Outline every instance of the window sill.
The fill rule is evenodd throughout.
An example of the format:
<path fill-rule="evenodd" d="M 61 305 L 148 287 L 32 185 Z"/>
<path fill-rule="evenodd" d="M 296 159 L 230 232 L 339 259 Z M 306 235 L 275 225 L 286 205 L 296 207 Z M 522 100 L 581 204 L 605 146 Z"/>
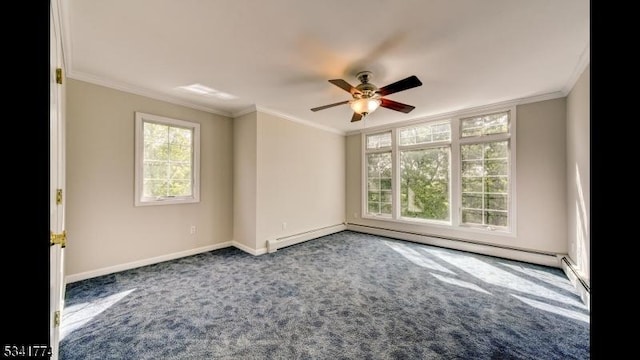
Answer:
<path fill-rule="evenodd" d="M 362 220 L 372 220 L 401 225 L 407 225 L 417 230 L 410 229 L 407 231 L 414 231 L 421 234 L 435 236 L 446 236 L 463 238 L 467 238 L 471 235 L 496 236 L 503 238 L 516 239 L 516 234 L 514 231 L 499 229 L 492 230 L 476 227 L 461 225 L 455 226 L 450 223 L 437 221 L 423 220 L 410 220 L 406 218 L 395 219 L 388 217 L 366 215 L 362 215 Z"/>
<path fill-rule="evenodd" d="M 171 205 L 186 204 L 198 203 L 201 201 L 196 198 L 182 198 L 180 199 L 172 199 L 150 200 L 138 200 L 134 203 L 136 207 L 152 206 Z"/>

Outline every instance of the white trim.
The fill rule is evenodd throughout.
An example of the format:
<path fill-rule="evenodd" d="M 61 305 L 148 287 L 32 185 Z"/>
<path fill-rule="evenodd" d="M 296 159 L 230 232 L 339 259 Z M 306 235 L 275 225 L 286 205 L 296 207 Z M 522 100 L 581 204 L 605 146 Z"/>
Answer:
<path fill-rule="evenodd" d="M 337 129 L 299 118 L 261 106 L 253 105 L 239 111 L 233 113 L 220 110 L 183 100 L 177 99 L 171 96 L 121 82 L 117 82 L 92 75 L 75 71 L 68 71 L 67 77 L 78 80 L 134 94 L 182 106 L 232 118 L 236 118 L 252 112 L 260 112 L 272 115 L 294 122 L 344 136 L 345 132 Z"/>
<path fill-rule="evenodd" d="M 231 113 L 176 98 L 169 95 L 146 89 L 122 82 L 117 82 L 88 74 L 69 70 L 66 77 L 86 82 L 110 88 L 121 91 L 146 97 L 194 109 L 228 117 L 232 117 Z"/>
<path fill-rule="evenodd" d="M 575 84 L 586 68 L 589 63 L 590 65 L 590 46 L 588 43 L 580 56 L 580 57 L 571 75 L 562 90 L 562 93 L 566 96 L 568 95 L 575 85 Z"/>
<path fill-rule="evenodd" d="M 265 247 L 258 249 L 253 249 L 248 246 L 238 242 L 234 240 L 234 241 L 231 242 L 231 246 L 235 247 L 240 250 L 255 256 L 258 256 L 267 253 L 267 248 Z"/>
<path fill-rule="evenodd" d="M 586 306 L 589 311 L 591 310 L 590 289 L 582 277 L 574 270 L 576 265 L 567 254 L 559 254 L 558 257 L 562 269 L 580 296 L 581 299 Z"/>
<path fill-rule="evenodd" d="M 59 17 L 60 31 L 62 45 L 63 63 L 63 68 L 65 72 L 64 77 L 68 79 L 70 70 L 72 67 L 72 60 L 71 56 L 72 52 L 71 47 L 71 37 L 69 29 L 69 11 L 68 9 L 69 5 L 69 1 L 55 0 L 58 10 Z"/>
<path fill-rule="evenodd" d="M 404 127 L 423 122 L 429 122 L 437 120 L 443 120 L 454 117 L 461 117 L 472 116 L 475 114 L 503 109 L 525 104 L 532 103 L 561 98 L 567 96 L 561 91 L 517 99 L 475 107 L 468 108 L 437 114 L 424 116 L 422 117 L 390 124 L 385 124 L 375 127 L 350 131 L 345 134 L 347 136 L 362 133 L 380 132 L 394 128 Z"/>
<path fill-rule="evenodd" d="M 224 248 L 232 246 L 231 240 L 226 242 L 220 243 L 169 254 L 159 256 L 135 261 L 127 263 L 98 269 L 82 273 L 67 275 L 65 278 L 65 283 L 67 284 L 87 279 L 115 273 L 140 267 L 177 259 Z"/>
<path fill-rule="evenodd" d="M 262 112 L 268 114 L 276 116 L 290 121 L 299 123 L 305 125 L 323 130 L 329 132 L 345 136 L 347 134 L 345 132 L 334 128 L 323 125 L 318 124 L 309 120 L 305 120 L 282 113 L 271 109 L 256 105 L 256 111 Z M 243 111 L 239 113 L 247 113 Z"/>
<path fill-rule="evenodd" d="M 392 207 L 391 218 L 396 219 L 400 217 L 401 213 L 401 204 L 400 197 L 401 199 L 400 178 L 401 174 L 400 167 L 400 159 L 401 150 L 399 149 L 398 132 L 398 128 L 393 128 L 391 131 L 391 171 L 392 169 L 391 190 L 392 197 L 391 199 Z M 366 209 L 360 213 L 364 215 L 368 215 L 368 203 Z M 368 202 L 368 190 L 365 190 L 363 194 L 366 193 L 366 198 Z M 368 185 L 368 177 L 367 180 L 367 187 Z"/>
<path fill-rule="evenodd" d="M 69 30 L 69 17 L 68 2 L 63 0 L 61 8 L 62 43 L 65 69 L 67 73 L 66 77 L 91 83 L 171 103 L 219 115 L 235 118 L 254 111 L 260 111 L 327 131 L 347 136 L 359 133 L 364 129 L 344 131 L 305 120 L 257 105 L 252 105 L 245 109 L 232 113 L 177 99 L 171 96 L 120 82 L 116 82 L 73 70 L 73 65 L 71 45 L 71 35 Z M 475 107 L 426 116 L 400 123 L 394 123 L 393 126 L 404 124 L 410 125 L 413 121 L 419 122 L 439 117 L 453 116 L 459 113 L 476 109 L 483 111 L 488 107 L 494 106 L 505 107 L 549 100 L 566 96 L 586 67 L 589 62 L 590 45 L 587 44 L 571 77 L 561 91 L 515 99 L 483 106 Z M 381 125 L 382 128 L 393 125 Z M 376 128 L 366 129 L 371 130 Z"/>
<path fill-rule="evenodd" d="M 196 122 L 182 120 L 140 112 L 135 112 L 135 168 L 134 172 L 135 182 L 135 194 L 134 203 L 136 207 L 145 206 L 168 205 L 175 204 L 200 203 L 200 124 Z M 192 130 L 192 145 L 191 176 L 192 194 L 189 196 L 184 196 L 172 198 L 165 197 L 156 199 L 144 196 L 143 186 L 144 178 L 143 173 L 144 161 L 143 157 L 144 149 L 144 133 L 143 126 L 145 122 L 160 124 L 172 127 L 180 127 Z"/>
<path fill-rule="evenodd" d="M 246 108 L 236 112 L 231 113 L 231 115 L 233 118 L 237 118 L 242 116 L 253 112 L 257 112 L 257 109 L 255 105 L 251 105 Z"/>
<path fill-rule="evenodd" d="M 367 216 L 368 212 L 368 172 L 367 141 L 367 136 L 372 134 L 362 132 L 360 135 L 361 141 L 360 158 L 361 170 L 360 177 L 361 181 L 360 188 L 360 216 L 363 217 Z M 392 191 L 394 190 L 393 185 L 393 178 L 392 181 Z M 393 205 L 393 195 L 392 197 L 392 207 Z"/>
<path fill-rule="evenodd" d="M 298 234 L 275 239 L 271 239 L 267 240 L 267 250 L 270 254 L 278 250 L 278 249 L 293 245 L 320 237 L 346 230 L 346 224 L 339 224 L 335 225 L 313 230 L 306 232 Z"/>
<path fill-rule="evenodd" d="M 455 231 L 493 234 L 513 238 L 517 236 L 516 201 L 516 147 L 517 109 L 515 105 L 509 107 L 494 107 L 489 110 L 475 110 L 468 113 L 417 122 L 413 121 L 411 125 L 405 125 L 379 130 L 369 130 L 361 132 L 361 218 L 417 225 L 423 224 Z M 494 141 L 509 141 L 509 197 L 508 226 L 504 228 L 490 229 L 484 226 L 461 224 L 462 194 L 460 147 L 465 144 L 485 143 Z M 405 150 L 435 148 L 444 146 L 449 148 L 449 221 L 405 218 L 401 216 L 400 193 L 400 153 Z M 392 137 L 391 148 L 385 147 L 382 151 L 387 152 L 391 151 L 392 161 L 392 202 L 393 210 L 391 216 L 368 214 L 368 178 L 367 155 L 381 151 L 377 149 L 366 149 L 367 136 L 391 132 Z M 451 141 L 403 146 L 398 145 L 398 130 L 416 125 L 440 123 L 445 120 L 449 122 L 451 131 Z M 460 125 L 462 119 L 504 112 L 509 113 L 509 133 L 465 138 L 460 138 Z"/>
<path fill-rule="evenodd" d="M 62 45 L 62 35 L 60 11 L 60 0 L 50 0 L 49 17 L 50 40 L 48 49 L 49 53 L 49 102 L 50 110 L 48 119 L 50 128 L 49 140 L 49 224 L 51 233 L 61 234 L 65 229 L 65 214 L 66 202 L 56 203 L 56 195 L 59 189 L 66 197 L 65 177 L 66 161 L 65 146 L 66 142 L 65 117 L 65 91 L 66 87 L 64 55 Z M 56 314 L 63 313 L 66 285 L 64 280 L 65 252 L 62 246 L 58 244 L 49 247 L 49 334 L 50 356 L 52 360 L 59 360 L 60 328 L 54 325 Z M 62 68 L 62 81 L 59 85 L 56 81 L 56 68 Z"/>
<path fill-rule="evenodd" d="M 559 268 L 561 267 L 557 254 L 537 252 L 477 243 L 460 240 L 442 238 L 414 233 L 398 231 L 375 227 L 352 224 L 347 224 L 347 230 L 399 239 L 429 245 L 447 248 L 503 258 Z"/>

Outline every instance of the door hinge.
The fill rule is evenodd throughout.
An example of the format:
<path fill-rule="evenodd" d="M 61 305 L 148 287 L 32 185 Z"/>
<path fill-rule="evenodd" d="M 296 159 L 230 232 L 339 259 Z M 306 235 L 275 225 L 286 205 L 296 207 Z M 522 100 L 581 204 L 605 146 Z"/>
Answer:
<path fill-rule="evenodd" d="M 56 68 L 56 83 L 58 84 L 62 84 L 62 69 L 60 68 Z"/>
<path fill-rule="evenodd" d="M 61 233 L 57 234 L 55 234 L 52 232 L 50 232 L 50 245 L 53 245 L 60 244 L 62 248 L 66 248 L 66 230 Z"/>
<path fill-rule="evenodd" d="M 56 204 L 58 205 L 62 204 L 62 199 L 63 201 L 62 194 L 62 189 L 57 189 L 56 192 Z"/>
<path fill-rule="evenodd" d="M 60 311 L 58 310 L 54 312 L 54 327 L 59 327 L 60 325 Z"/>

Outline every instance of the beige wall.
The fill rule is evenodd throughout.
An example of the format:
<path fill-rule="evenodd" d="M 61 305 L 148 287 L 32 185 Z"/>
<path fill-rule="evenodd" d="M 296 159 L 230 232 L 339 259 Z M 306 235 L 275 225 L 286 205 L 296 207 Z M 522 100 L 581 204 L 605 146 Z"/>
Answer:
<path fill-rule="evenodd" d="M 66 220 L 68 239 L 65 262 L 67 275 L 71 275 L 230 241 L 233 237 L 232 156 L 232 119 L 72 79 L 68 79 L 66 87 L 67 142 L 66 147 L 67 173 Z M 134 111 L 143 112 L 201 123 L 201 203 L 193 204 L 134 207 Z M 197 234 L 191 235 L 189 229 L 193 225 L 197 226 Z"/>
<path fill-rule="evenodd" d="M 350 223 L 452 238 L 529 250 L 568 254 L 588 272 L 589 156 L 589 72 L 588 67 L 568 97 L 517 106 L 516 172 L 517 238 L 486 233 L 466 233 L 444 228 L 395 223 L 361 218 L 361 135 L 342 136 L 265 113 L 255 112 L 232 119 L 71 79 L 67 83 L 67 220 L 68 242 L 65 274 L 71 275 L 232 241 L 239 247 L 254 253 L 264 252 L 267 241 L 339 224 L 346 220 Z M 201 126 L 201 202 L 197 204 L 134 207 L 134 111 L 199 122 Z M 197 235 L 188 234 L 191 225 L 197 225 Z M 581 174 L 577 182 L 576 167 Z"/>
<path fill-rule="evenodd" d="M 440 227 L 401 223 L 361 218 L 362 189 L 361 174 L 361 134 L 347 136 L 346 153 L 346 214 L 349 223 L 380 227 L 393 230 L 464 240 L 525 250 L 559 253 L 566 253 L 567 249 L 566 239 L 565 142 L 565 98 L 557 99 L 517 106 L 516 153 L 516 216 L 517 222 L 516 237 L 501 236 L 495 233 L 471 233 Z"/>
<path fill-rule="evenodd" d="M 253 112 L 237 118 L 233 119 L 233 179 L 234 183 L 233 192 L 233 207 L 234 221 L 233 225 L 234 235 L 234 241 L 251 249 L 256 249 L 256 221 L 257 211 L 256 207 L 257 195 L 257 121 L 257 114 Z"/>
<path fill-rule="evenodd" d="M 268 239 L 275 239 L 344 223 L 345 185 L 345 145 L 344 136 L 291 121 L 267 113 L 257 112 L 258 119 L 257 204 L 258 214 L 256 234 L 257 239 L 256 250 L 264 250 Z"/>
<path fill-rule="evenodd" d="M 565 120 L 566 106 L 566 98 L 545 101 L 517 106 L 517 189 L 517 223 L 518 243 L 527 248 L 561 254 L 567 254 L 566 233 L 567 229 L 566 214 L 566 124 Z"/>
<path fill-rule="evenodd" d="M 567 132 L 566 136 L 567 156 L 567 172 L 568 238 L 569 256 L 577 266 L 577 270 L 586 281 L 590 282 L 590 199 L 590 66 L 587 66 L 567 97 Z"/>

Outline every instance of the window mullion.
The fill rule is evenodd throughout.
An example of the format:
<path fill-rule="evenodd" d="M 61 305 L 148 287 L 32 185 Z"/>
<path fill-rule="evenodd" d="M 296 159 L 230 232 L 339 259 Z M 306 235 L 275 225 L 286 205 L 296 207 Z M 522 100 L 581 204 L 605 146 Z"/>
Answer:
<path fill-rule="evenodd" d="M 397 137 L 398 133 L 397 129 L 393 128 L 392 131 L 392 197 L 392 218 L 397 220 L 400 216 L 400 188 L 399 184 L 400 184 L 399 178 L 400 174 L 399 165 L 399 156 L 398 146 L 399 142 Z"/>
<path fill-rule="evenodd" d="M 453 118 L 451 121 L 451 147 L 450 176 L 450 208 L 451 222 L 452 226 L 456 227 L 460 225 L 461 209 L 461 194 L 462 190 L 461 183 L 461 164 L 460 141 L 460 127 L 459 118 Z"/>
<path fill-rule="evenodd" d="M 446 141 L 442 141 L 426 143 L 419 144 L 405 145 L 401 145 L 403 146 L 398 145 L 397 147 L 400 151 L 404 151 L 417 150 L 431 148 L 436 148 L 449 146 L 452 142 L 448 140 Z"/>

